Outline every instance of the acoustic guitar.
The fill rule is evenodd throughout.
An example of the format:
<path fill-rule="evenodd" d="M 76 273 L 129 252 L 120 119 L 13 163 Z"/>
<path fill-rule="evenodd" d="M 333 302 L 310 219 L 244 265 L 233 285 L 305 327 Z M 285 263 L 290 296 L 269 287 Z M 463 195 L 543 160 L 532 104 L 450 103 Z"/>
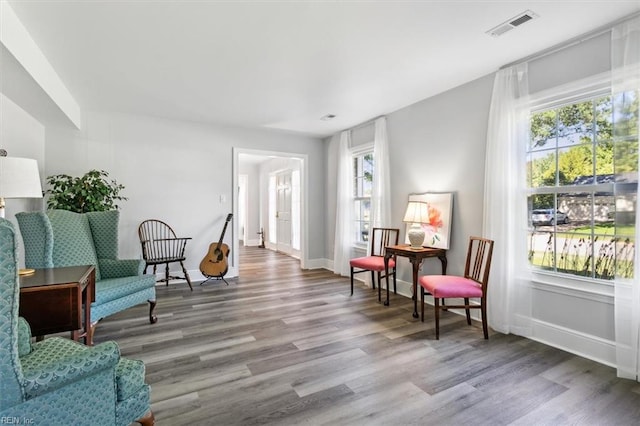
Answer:
<path fill-rule="evenodd" d="M 230 212 L 227 217 L 219 241 L 216 243 L 211 243 L 207 254 L 200 263 L 200 270 L 203 275 L 207 277 L 216 277 L 221 278 L 228 272 L 228 257 L 230 250 L 228 245 L 222 242 L 228 225 L 233 216 Z"/>

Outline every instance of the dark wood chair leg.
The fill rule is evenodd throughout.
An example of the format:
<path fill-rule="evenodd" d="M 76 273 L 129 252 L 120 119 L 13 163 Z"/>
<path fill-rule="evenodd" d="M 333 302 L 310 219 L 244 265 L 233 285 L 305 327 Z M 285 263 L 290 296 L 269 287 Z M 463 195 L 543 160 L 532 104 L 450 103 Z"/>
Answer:
<path fill-rule="evenodd" d="M 375 289 L 376 288 L 375 281 L 375 271 L 371 271 L 371 277 L 372 285 L 372 289 Z"/>
<path fill-rule="evenodd" d="M 135 422 L 138 423 L 143 426 L 151 426 L 155 425 L 155 417 L 152 411 L 150 409 L 149 412 L 145 414 L 142 418 L 136 420 Z"/>
<path fill-rule="evenodd" d="M 484 338 L 487 339 L 489 338 L 488 331 L 487 317 L 486 310 L 486 306 L 484 298 L 481 301 L 481 315 L 483 328 Z"/>
<path fill-rule="evenodd" d="M 186 280 L 191 290 L 192 292 L 193 290 L 193 288 L 190 279 L 189 275 L 182 261 L 180 261 L 180 264 Z"/>
<path fill-rule="evenodd" d="M 424 303 L 425 291 L 423 287 L 421 287 L 421 322 L 424 322 Z"/>
<path fill-rule="evenodd" d="M 353 295 L 354 291 L 354 270 L 352 266 L 350 269 L 350 277 L 351 291 L 351 295 Z"/>
<path fill-rule="evenodd" d="M 469 298 L 464 298 L 464 303 L 466 307 L 466 309 L 465 307 L 467 321 L 468 325 L 471 325 L 471 321 L 469 305 Z"/>
<path fill-rule="evenodd" d="M 440 310 L 439 303 L 439 299 L 435 297 L 434 296 L 434 300 L 435 326 L 436 340 L 439 340 L 439 314 Z"/>
<path fill-rule="evenodd" d="M 381 274 L 379 270 L 377 275 L 378 277 L 378 301 L 381 302 L 381 293 L 382 289 Z M 373 286 L 374 290 L 375 288 L 375 272 L 373 271 L 371 271 Z"/>
<path fill-rule="evenodd" d="M 169 269 L 169 265 L 167 262 L 165 265 L 165 274 L 166 286 L 168 286 L 170 278 Z"/>
<path fill-rule="evenodd" d="M 157 318 L 154 314 L 154 310 L 156 305 L 156 301 L 154 300 L 149 300 L 150 309 L 149 310 L 149 319 L 151 324 L 155 324 L 157 322 Z"/>

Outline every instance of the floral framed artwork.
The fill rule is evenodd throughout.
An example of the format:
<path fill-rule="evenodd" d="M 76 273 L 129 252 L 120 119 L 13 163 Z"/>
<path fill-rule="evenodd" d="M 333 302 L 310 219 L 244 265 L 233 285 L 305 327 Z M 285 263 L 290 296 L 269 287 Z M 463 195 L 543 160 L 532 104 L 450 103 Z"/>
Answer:
<path fill-rule="evenodd" d="M 437 248 L 449 249 L 452 217 L 453 193 L 424 193 L 420 194 L 409 194 L 409 201 L 421 201 L 427 203 L 429 214 L 429 223 L 423 223 L 421 226 L 425 233 L 425 238 L 422 246 Z M 408 236 L 410 224 L 408 222 L 405 234 L 405 242 L 409 243 Z"/>

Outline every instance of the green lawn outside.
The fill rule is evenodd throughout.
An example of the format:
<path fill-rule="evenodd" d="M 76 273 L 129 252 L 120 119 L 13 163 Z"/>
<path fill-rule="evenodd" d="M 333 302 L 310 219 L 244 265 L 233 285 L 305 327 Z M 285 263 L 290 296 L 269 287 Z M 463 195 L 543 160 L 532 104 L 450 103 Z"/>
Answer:
<path fill-rule="evenodd" d="M 559 232 L 555 234 L 557 245 L 554 254 L 552 247 L 545 245 L 543 250 L 539 238 L 546 242 L 553 232 L 544 232 L 531 235 L 530 244 L 534 244 L 534 238 L 538 243 L 532 246 L 538 249 L 529 253 L 531 265 L 548 270 L 552 270 L 573 275 L 590 277 L 594 276 L 601 279 L 613 279 L 616 275 L 628 278 L 633 277 L 634 266 L 633 261 L 635 246 L 635 240 L 628 236 L 634 236 L 635 228 L 631 226 L 615 228 L 611 225 L 603 225 L 595 228 L 596 238 L 592 243 L 591 238 L 591 228 L 587 227 L 577 228 L 569 232 Z M 615 229 L 618 235 L 614 235 Z"/>
<path fill-rule="evenodd" d="M 599 235 L 612 236 L 616 235 L 622 237 L 635 237 L 635 226 L 631 225 L 620 225 L 616 226 L 612 224 L 598 224 L 593 229 L 595 235 Z M 570 236 L 573 234 L 578 234 L 591 235 L 591 227 L 587 226 L 575 228 L 568 232 L 559 232 L 558 236 Z"/>

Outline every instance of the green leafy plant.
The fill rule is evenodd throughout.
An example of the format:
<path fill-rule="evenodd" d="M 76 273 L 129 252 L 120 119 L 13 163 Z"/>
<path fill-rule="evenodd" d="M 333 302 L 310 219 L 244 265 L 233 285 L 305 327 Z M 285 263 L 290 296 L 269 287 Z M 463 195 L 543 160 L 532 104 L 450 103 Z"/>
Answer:
<path fill-rule="evenodd" d="M 119 184 L 113 179 L 109 179 L 108 173 L 103 170 L 91 170 L 81 177 L 74 177 L 64 174 L 55 175 L 47 177 L 48 188 L 46 192 L 49 196 L 47 203 L 48 209 L 61 209 L 81 213 L 95 211 L 119 210 L 117 202 L 127 200 L 127 198 L 120 195 L 120 191 L 124 189 L 123 185 Z"/>

